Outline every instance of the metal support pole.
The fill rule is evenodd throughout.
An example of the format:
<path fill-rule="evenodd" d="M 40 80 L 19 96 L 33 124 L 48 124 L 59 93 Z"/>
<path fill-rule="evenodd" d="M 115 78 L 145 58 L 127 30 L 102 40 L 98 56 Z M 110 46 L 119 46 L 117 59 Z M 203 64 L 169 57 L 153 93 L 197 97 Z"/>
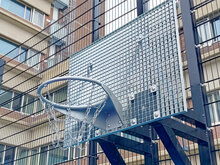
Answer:
<path fill-rule="evenodd" d="M 137 14 L 138 16 L 142 14 L 143 14 L 144 11 L 143 0 L 136 0 L 137 2 Z"/>
<path fill-rule="evenodd" d="M 191 0 L 180 0 L 183 25 L 185 44 L 187 56 L 187 60 L 189 75 L 191 88 L 193 107 L 195 114 L 195 115 L 199 115 L 204 117 L 204 122 L 206 123 L 205 117 L 206 113 L 205 104 L 204 98 L 206 97 L 206 93 L 203 87 L 202 88 L 203 80 L 203 73 L 201 65 L 199 63 L 201 60 L 201 55 L 197 54 L 199 49 L 196 48 L 196 44 L 194 35 L 195 35 L 194 27 L 194 23 L 192 17 L 193 14 L 191 10 L 192 7 Z M 198 142 L 199 148 L 199 152 L 201 165 L 214 164 L 215 164 L 215 158 L 214 154 L 211 153 L 211 146 L 213 139 L 209 139 L 208 134 L 210 133 L 207 129 L 207 125 L 205 124 L 203 128 L 207 132 L 206 137 L 208 141 L 208 143 L 204 142 Z M 199 127 L 197 124 L 195 126 Z"/>
<path fill-rule="evenodd" d="M 100 12 L 99 7 L 100 9 L 99 0 L 93 0 L 93 13 L 92 28 L 92 42 L 93 42 L 99 39 L 99 24 L 100 26 L 99 18 Z"/>
<path fill-rule="evenodd" d="M 158 144 L 156 143 L 151 143 L 151 149 L 152 153 L 151 154 L 147 154 L 147 152 L 144 156 L 144 161 L 145 165 L 159 165 L 159 161 L 158 150 Z"/>
<path fill-rule="evenodd" d="M 93 0 L 93 12 L 92 29 L 92 42 L 93 42 L 99 39 L 99 23 L 100 25 L 99 18 L 99 13 L 100 15 L 99 6 L 99 0 Z M 97 163 L 97 142 L 95 141 L 90 141 L 89 144 L 89 165 L 96 165 Z"/>
<path fill-rule="evenodd" d="M 2 86 L 2 83 L 3 75 L 5 62 L 3 59 L 0 59 L 0 90 Z"/>
<path fill-rule="evenodd" d="M 97 163 L 97 142 L 95 141 L 90 141 L 89 144 L 89 165 L 96 165 Z"/>

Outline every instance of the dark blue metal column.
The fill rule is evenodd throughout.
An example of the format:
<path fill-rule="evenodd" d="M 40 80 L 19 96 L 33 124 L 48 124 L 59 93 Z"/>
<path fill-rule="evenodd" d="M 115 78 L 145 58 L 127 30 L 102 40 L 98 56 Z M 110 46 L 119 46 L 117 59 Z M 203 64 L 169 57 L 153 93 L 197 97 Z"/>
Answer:
<path fill-rule="evenodd" d="M 96 165 L 97 163 L 97 142 L 95 141 L 90 141 L 89 144 L 89 165 Z"/>
<path fill-rule="evenodd" d="M 92 29 L 92 42 L 93 42 L 99 39 L 99 26 L 100 24 L 99 19 L 100 9 L 99 11 L 100 4 L 99 6 L 100 0 L 93 0 L 93 12 Z M 89 144 L 89 165 L 96 165 L 97 163 L 97 142 L 95 141 L 90 141 Z"/>
<path fill-rule="evenodd" d="M 117 147 L 113 144 L 113 143 L 102 140 L 99 140 L 99 144 L 104 152 L 109 161 L 112 165 L 126 165 L 123 159 L 118 151 Z"/>
<path fill-rule="evenodd" d="M 206 123 L 205 116 L 206 116 L 207 112 L 205 108 L 205 103 L 204 98 L 206 97 L 206 93 L 202 85 L 203 83 L 203 73 L 201 65 L 199 63 L 201 60 L 201 56 L 199 52 L 199 49 L 196 48 L 196 44 L 194 34 L 195 36 L 194 25 L 194 21 L 192 18 L 193 14 L 191 10 L 192 8 L 192 1 L 190 0 L 180 0 L 181 4 L 181 9 L 183 25 L 185 44 L 187 56 L 187 61 L 189 74 L 191 89 L 193 106 L 195 115 L 203 116 L 204 118 L 204 123 Z M 206 136 L 208 142 L 198 142 L 199 148 L 200 161 L 202 165 L 213 164 L 215 164 L 215 158 L 214 154 L 211 154 L 211 144 L 213 144 L 213 139 L 209 139 L 208 134 L 210 133 L 207 129 L 207 123 L 203 127 L 203 129 L 207 131 Z M 197 127 L 201 127 L 201 125 L 196 125 Z"/>
<path fill-rule="evenodd" d="M 144 5 L 143 0 L 136 0 L 137 2 L 137 13 L 138 17 L 140 15 L 144 12 Z"/>
<path fill-rule="evenodd" d="M 92 28 L 92 42 L 93 42 L 99 39 L 99 27 L 100 23 L 99 21 L 100 9 L 99 11 L 100 5 L 100 0 L 93 0 L 93 13 Z"/>
<path fill-rule="evenodd" d="M 1 59 L 0 60 L 0 90 L 2 86 L 2 83 L 3 75 L 4 69 L 5 61 Z"/>

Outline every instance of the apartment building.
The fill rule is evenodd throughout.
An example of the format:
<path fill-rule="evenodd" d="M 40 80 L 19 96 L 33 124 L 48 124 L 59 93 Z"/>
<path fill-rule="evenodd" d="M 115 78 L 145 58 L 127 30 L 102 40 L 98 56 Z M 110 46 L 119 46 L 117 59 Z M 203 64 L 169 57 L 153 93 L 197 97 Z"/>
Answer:
<path fill-rule="evenodd" d="M 0 58 L 6 61 L 4 68 L 2 87 L 0 93 L 0 164 L 15 165 L 48 165 L 57 164 L 63 162 L 62 164 L 88 164 L 89 152 L 88 146 L 81 151 L 74 147 L 64 150 L 54 147 L 51 143 L 50 127 L 48 121 L 44 108 L 37 96 L 36 91 L 37 87 L 43 82 L 54 77 L 67 75 L 69 66 L 68 56 L 79 51 L 89 45 L 94 41 L 107 35 L 137 17 L 137 5 L 135 0 L 129 0 L 114 2 L 110 0 L 100 1 L 99 8 L 100 16 L 94 17 L 93 13 L 94 5 L 93 1 L 79 0 L 0 0 Z M 213 130 L 215 146 L 215 152 L 219 162 L 219 140 L 220 132 L 219 128 L 220 116 L 220 92 L 219 88 L 220 66 L 219 56 L 220 46 L 220 0 L 207 1 L 201 0 L 193 0 L 194 11 L 196 23 L 195 30 L 202 59 L 201 64 L 203 68 L 204 80 L 207 92 L 208 101 L 206 105 L 209 109 L 210 119 L 210 129 Z M 178 14 L 182 56 L 188 108 L 192 108 L 191 94 L 188 74 L 182 22 L 180 14 Z M 65 102 L 67 99 L 67 83 L 58 83 L 50 87 L 50 94 L 55 102 Z M 196 144 L 184 139 L 180 139 L 182 145 L 183 145 L 193 164 L 199 164 L 198 147 Z M 136 153 L 120 150 L 122 156 L 127 164 L 144 164 L 144 156 Z M 158 138 L 159 152 L 158 150 L 160 164 L 172 163 L 168 153 Z M 109 164 L 109 162 L 98 144 L 98 155 L 97 160 L 98 164 Z M 145 9 L 150 10 L 166 0 L 150 0 L 145 3 Z M 60 131 L 64 129 L 64 123 L 60 121 L 59 126 Z M 97 39 L 93 38 L 95 32 L 99 31 Z M 130 139 L 137 140 L 135 137 L 123 135 Z M 63 119 L 62 114 L 56 114 L 59 118 Z M 94 24 L 96 24 L 99 29 L 94 29 Z M 181 7 L 177 5 L 179 12 Z"/>

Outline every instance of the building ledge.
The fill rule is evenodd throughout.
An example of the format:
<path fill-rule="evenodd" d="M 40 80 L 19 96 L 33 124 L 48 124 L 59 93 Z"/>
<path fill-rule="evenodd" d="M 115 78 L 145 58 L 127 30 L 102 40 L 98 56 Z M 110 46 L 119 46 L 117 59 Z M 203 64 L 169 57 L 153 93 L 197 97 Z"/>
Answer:
<path fill-rule="evenodd" d="M 25 64 L 21 63 L 16 60 L 14 60 L 8 57 L 4 56 L 0 54 L 0 59 L 1 59 L 5 60 L 6 64 L 5 63 L 5 68 L 6 70 L 10 70 L 10 68 L 13 72 L 17 72 L 18 74 L 22 72 L 24 73 L 21 73 L 27 77 L 36 76 L 33 78 L 37 81 L 40 81 L 41 80 L 41 76 L 39 74 L 38 76 L 39 70 L 35 69 L 32 67 L 30 67 Z"/>

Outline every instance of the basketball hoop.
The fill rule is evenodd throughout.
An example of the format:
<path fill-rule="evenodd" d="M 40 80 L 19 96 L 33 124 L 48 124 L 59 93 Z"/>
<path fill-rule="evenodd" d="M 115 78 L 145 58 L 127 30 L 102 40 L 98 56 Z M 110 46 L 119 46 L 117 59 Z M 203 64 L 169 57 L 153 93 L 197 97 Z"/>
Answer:
<path fill-rule="evenodd" d="M 45 111 L 50 124 L 50 128 L 52 135 L 52 141 L 54 146 L 56 147 L 60 146 L 60 143 L 64 143 L 68 147 L 74 143 L 79 146 L 80 142 L 85 142 L 89 140 L 91 136 L 91 130 L 95 127 L 103 130 L 107 130 L 116 128 L 122 126 L 122 106 L 114 95 L 107 86 L 100 82 L 89 78 L 74 76 L 66 76 L 62 77 L 58 77 L 47 81 L 40 85 L 37 91 L 38 96 L 45 107 Z M 57 103 L 53 101 L 50 95 L 49 89 L 49 85 L 62 81 L 68 81 L 68 92 L 67 101 L 65 104 Z M 78 134 L 73 136 L 73 132 L 69 129 L 66 139 L 62 134 L 59 128 L 59 122 L 63 122 L 64 121 L 68 124 L 75 122 L 81 122 L 78 132 L 77 130 Z M 83 103 L 83 100 L 87 100 L 87 104 L 80 104 L 79 99 L 73 98 L 71 93 L 76 90 L 73 86 L 73 81 L 82 82 L 80 88 L 76 93 L 76 97 L 80 98 Z M 60 112 L 66 116 L 65 120 L 57 118 L 56 111 Z M 43 90 L 47 96 L 48 97 L 43 97 Z M 86 91 L 87 94 L 82 95 L 81 92 Z M 90 88 L 90 90 L 84 90 L 84 87 Z M 97 99 L 97 95 L 99 95 L 101 99 Z M 78 88 L 80 83 L 76 83 Z M 64 137 L 64 141 L 60 140 Z M 87 127 L 88 131 L 85 131 Z M 86 132 L 90 132 L 87 135 Z M 96 100 L 92 100 L 95 98 L 96 97 Z M 108 104 L 108 106 L 104 105 Z M 67 142 L 71 141 L 71 143 Z M 94 101 L 99 100 L 96 102 Z"/>

